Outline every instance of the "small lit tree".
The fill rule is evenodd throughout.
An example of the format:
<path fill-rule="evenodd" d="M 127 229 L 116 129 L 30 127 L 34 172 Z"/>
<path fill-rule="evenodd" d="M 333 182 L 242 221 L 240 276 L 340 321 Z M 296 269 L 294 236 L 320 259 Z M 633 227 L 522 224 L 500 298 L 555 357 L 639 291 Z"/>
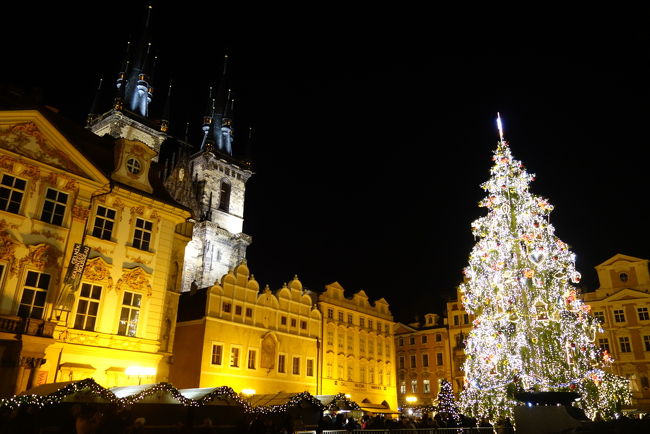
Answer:
<path fill-rule="evenodd" d="M 445 379 L 441 379 L 439 382 L 439 391 L 434 403 L 434 411 L 439 418 L 448 425 L 452 424 L 459 425 L 461 421 L 460 415 L 451 383 Z"/>
<path fill-rule="evenodd" d="M 580 300 L 575 283 L 579 283 L 580 275 L 575 268 L 575 257 L 567 245 L 556 236 L 548 216 L 553 207 L 547 200 L 531 193 L 528 188 L 535 175 L 528 174 L 521 163 L 513 158 L 509 147 L 502 136 L 494 153 L 490 179 L 482 185 L 488 195 L 478 204 L 488 209 L 488 214 L 472 222 L 473 235 L 478 238 L 469 258 L 469 265 L 464 269 L 465 281 L 460 287 L 462 300 L 466 310 L 475 316 L 473 327 L 466 340 L 465 387 L 460 397 L 462 412 L 477 418 L 485 418 L 494 423 L 507 417 L 512 421 L 515 391 L 574 391 L 583 395 L 578 404 L 592 419 L 598 412 L 605 418 L 614 416 L 629 398 L 628 381 L 602 370 L 612 359 L 595 344 L 596 334 L 600 329 L 599 323 L 589 313 L 590 307 Z"/>

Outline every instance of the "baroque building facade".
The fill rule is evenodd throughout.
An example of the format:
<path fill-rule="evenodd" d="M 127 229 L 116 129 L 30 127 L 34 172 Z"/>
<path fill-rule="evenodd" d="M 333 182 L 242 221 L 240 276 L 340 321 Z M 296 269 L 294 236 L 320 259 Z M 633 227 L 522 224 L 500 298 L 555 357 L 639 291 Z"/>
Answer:
<path fill-rule="evenodd" d="M 362 407 L 372 412 L 379 412 L 397 408 L 397 400 L 395 378 L 395 357 L 393 333 L 394 321 L 387 302 L 382 298 L 371 303 L 363 290 L 358 291 L 350 297 L 346 297 L 345 290 L 337 281 L 325 286 L 325 291 L 318 295 L 318 307 L 323 315 L 322 328 L 323 342 L 321 354 L 322 378 L 321 395 L 344 393 L 348 395 Z"/>
<path fill-rule="evenodd" d="M 187 222 L 191 212 L 171 198 L 155 175 L 155 152 L 142 142 L 126 139 L 100 138 L 47 109 L 33 110 L 8 110 L 0 112 L 0 300 L 0 392 L 4 396 L 20 392 L 39 384 L 92 377 L 106 387 L 129 384 L 140 381 L 167 381 L 172 347 L 180 274 L 191 227 Z"/>
<path fill-rule="evenodd" d="M 395 338 L 397 382 L 397 398 L 400 406 L 410 405 L 425 406 L 431 406 L 439 391 L 439 380 L 452 378 L 452 350 L 449 338 L 448 328 L 441 323 L 439 315 L 428 312 L 424 317 L 424 323 L 419 322 L 404 324 L 399 322 L 395 324 L 394 332 Z"/>
<path fill-rule="evenodd" d="M 314 305 L 311 297 L 297 277 L 276 291 L 272 291 L 267 287 L 262 290 L 246 264 L 242 262 L 222 278 L 220 282 L 209 287 L 182 293 L 175 338 L 175 354 L 171 380 L 176 387 L 215 387 L 228 385 L 238 392 L 263 394 L 279 392 L 301 392 L 306 390 L 313 394 L 317 394 L 321 315 Z"/>
<path fill-rule="evenodd" d="M 462 294 L 457 287 L 456 294 L 456 298 L 448 301 L 446 304 L 446 316 L 444 322 L 448 330 L 451 359 L 451 366 L 452 376 L 449 380 L 452 384 L 455 392 L 458 393 L 464 388 L 464 373 L 462 370 L 465 359 L 465 340 L 472 328 L 473 324 L 474 316 L 467 313 L 462 302 Z"/>
<path fill-rule="evenodd" d="M 601 323 L 603 331 L 596 336 L 597 344 L 615 360 L 610 371 L 629 379 L 632 396 L 632 405 L 641 410 L 650 411 L 650 274 L 648 268 L 648 260 L 621 254 L 617 254 L 596 267 L 599 282 L 599 286 L 595 291 L 582 293 L 583 300 L 591 307 L 591 312 Z"/>

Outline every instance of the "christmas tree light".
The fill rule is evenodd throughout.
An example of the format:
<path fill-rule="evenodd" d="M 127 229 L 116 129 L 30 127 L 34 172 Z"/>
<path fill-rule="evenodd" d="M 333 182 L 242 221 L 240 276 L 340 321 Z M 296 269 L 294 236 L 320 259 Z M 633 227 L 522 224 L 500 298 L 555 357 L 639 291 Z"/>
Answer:
<path fill-rule="evenodd" d="M 515 391 L 576 391 L 583 397 L 577 403 L 591 419 L 598 413 L 605 418 L 615 417 L 622 403 L 629 402 L 629 388 L 627 380 L 602 371 L 613 360 L 594 343 L 601 326 L 590 314 L 590 307 L 582 302 L 574 285 L 580 281 L 580 275 L 575 268 L 575 256 L 566 244 L 555 235 L 548 216 L 554 207 L 546 200 L 529 192 L 529 185 L 534 179 L 534 175 L 527 173 L 521 162 L 513 159 L 509 146 L 503 138 L 501 123 L 498 118 L 500 140 L 494 153 L 490 179 L 481 186 L 488 194 L 478 205 L 488 208 L 488 214 L 472 222 L 472 232 L 478 239 L 470 254 L 468 266 L 464 270 L 465 279 L 460 288 L 465 309 L 476 317 L 466 341 L 465 380 L 465 388 L 461 394 L 461 405 L 466 414 L 479 418 L 486 418 L 494 423 L 505 418 L 513 418 L 513 407 L 518 404 L 514 397 Z"/>
<path fill-rule="evenodd" d="M 434 410 L 436 413 L 436 417 L 439 415 L 442 421 L 446 423 L 448 427 L 452 425 L 458 426 L 460 424 L 461 420 L 452 386 L 450 382 L 444 379 L 441 379 L 439 385 L 439 392 L 435 401 L 434 402 Z"/>

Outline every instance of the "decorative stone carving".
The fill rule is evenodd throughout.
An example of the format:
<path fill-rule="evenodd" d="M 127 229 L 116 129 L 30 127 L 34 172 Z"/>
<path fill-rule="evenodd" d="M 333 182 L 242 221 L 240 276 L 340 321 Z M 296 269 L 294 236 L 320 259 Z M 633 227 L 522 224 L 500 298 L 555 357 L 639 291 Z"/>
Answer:
<path fill-rule="evenodd" d="M 72 217 L 74 220 L 85 221 L 88 217 L 89 213 L 89 209 L 79 204 L 75 204 L 72 208 Z"/>
<path fill-rule="evenodd" d="M 14 254 L 17 247 L 22 244 L 8 231 L 8 225 L 6 221 L 0 219 L 0 260 L 7 261 L 12 261 L 14 258 Z"/>
<path fill-rule="evenodd" d="M 69 158 L 66 152 L 51 145 L 43 134 L 33 122 L 27 122 L 0 128 L 0 146 L 11 151 L 37 161 L 60 168 L 67 172 L 74 173 L 78 175 L 84 175 L 83 170 Z"/>
<path fill-rule="evenodd" d="M 41 235 L 45 237 L 46 238 L 54 240 L 61 242 L 63 242 L 66 238 L 61 235 L 56 233 L 48 230 L 40 231 L 41 232 L 33 230 L 32 230 L 31 234 L 37 235 Z"/>
<path fill-rule="evenodd" d="M 29 251 L 27 255 L 20 260 L 20 265 L 21 269 L 25 264 L 30 264 L 35 268 L 42 271 L 57 264 L 58 257 L 62 254 L 55 247 L 44 243 L 40 244 L 27 246 Z"/>
<path fill-rule="evenodd" d="M 261 354 L 260 367 L 269 371 L 274 369 L 275 365 L 276 355 L 276 351 L 277 345 L 275 337 L 271 334 L 267 334 L 263 339 L 261 347 Z"/>
<path fill-rule="evenodd" d="M 94 282 L 99 282 L 110 291 L 113 286 L 113 280 L 110 271 L 111 266 L 100 256 L 87 260 L 82 279 Z"/>
<path fill-rule="evenodd" d="M 118 281 L 116 285 L 117 291 L 128 290 L 132 290 L 144 292 L 150 297 L 152 293 L 152 287 L 150 283 L 150 278 L 149 274 L 145 272 L 143 268 L 139 267 L 124 270 L 122 276 Z"/>

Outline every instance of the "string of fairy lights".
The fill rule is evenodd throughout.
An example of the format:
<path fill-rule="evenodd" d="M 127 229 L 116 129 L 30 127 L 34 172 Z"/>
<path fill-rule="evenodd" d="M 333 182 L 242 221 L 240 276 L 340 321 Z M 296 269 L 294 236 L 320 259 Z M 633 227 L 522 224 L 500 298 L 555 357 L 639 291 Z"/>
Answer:
<path fill-rule="evenodd" d="M 138 403 L 149 397 L 162 397 L 166 395 L 180 404 L 187 407 L 200 407 L 209 405 L 213 400 L 221 400 L 244 409 L 244 413 L 259 414 L 267 414 L 286 413 L 290 408 L 302 405 L 306 402 L 321 411 L 326 409 L 320 400 L 306 391 L 292 395 L 285 403 L 274 405 L 266 405 L 254 406 L 228 386 L 217 387 L 212 391 L 198 399 L 191 399 L 186 397 L 172 385 L 164 382 L 155 384 L 132 395 L 119 398 L 112 391 L 101 386 L 92 379 L 88 378 L 70 384 L 48 395 L 18 395 L 8 398 L 0 399 L 0 408 L 16 409 L 22 407 L 36 407 L 41 408 L 65 402 L 66 398 L 81 393 L 94 395 L 96 402 L 112 404 L 122 407 L 127 407 Z M 360 409 L 357 404 L 347 399 L 343 393 L 335 396 L 329 406 L 333 409 L 337 402 L 345 401 L 351 409 Z M 83 396 L 83 402 L 89 401 L 88 396 Z"/>

